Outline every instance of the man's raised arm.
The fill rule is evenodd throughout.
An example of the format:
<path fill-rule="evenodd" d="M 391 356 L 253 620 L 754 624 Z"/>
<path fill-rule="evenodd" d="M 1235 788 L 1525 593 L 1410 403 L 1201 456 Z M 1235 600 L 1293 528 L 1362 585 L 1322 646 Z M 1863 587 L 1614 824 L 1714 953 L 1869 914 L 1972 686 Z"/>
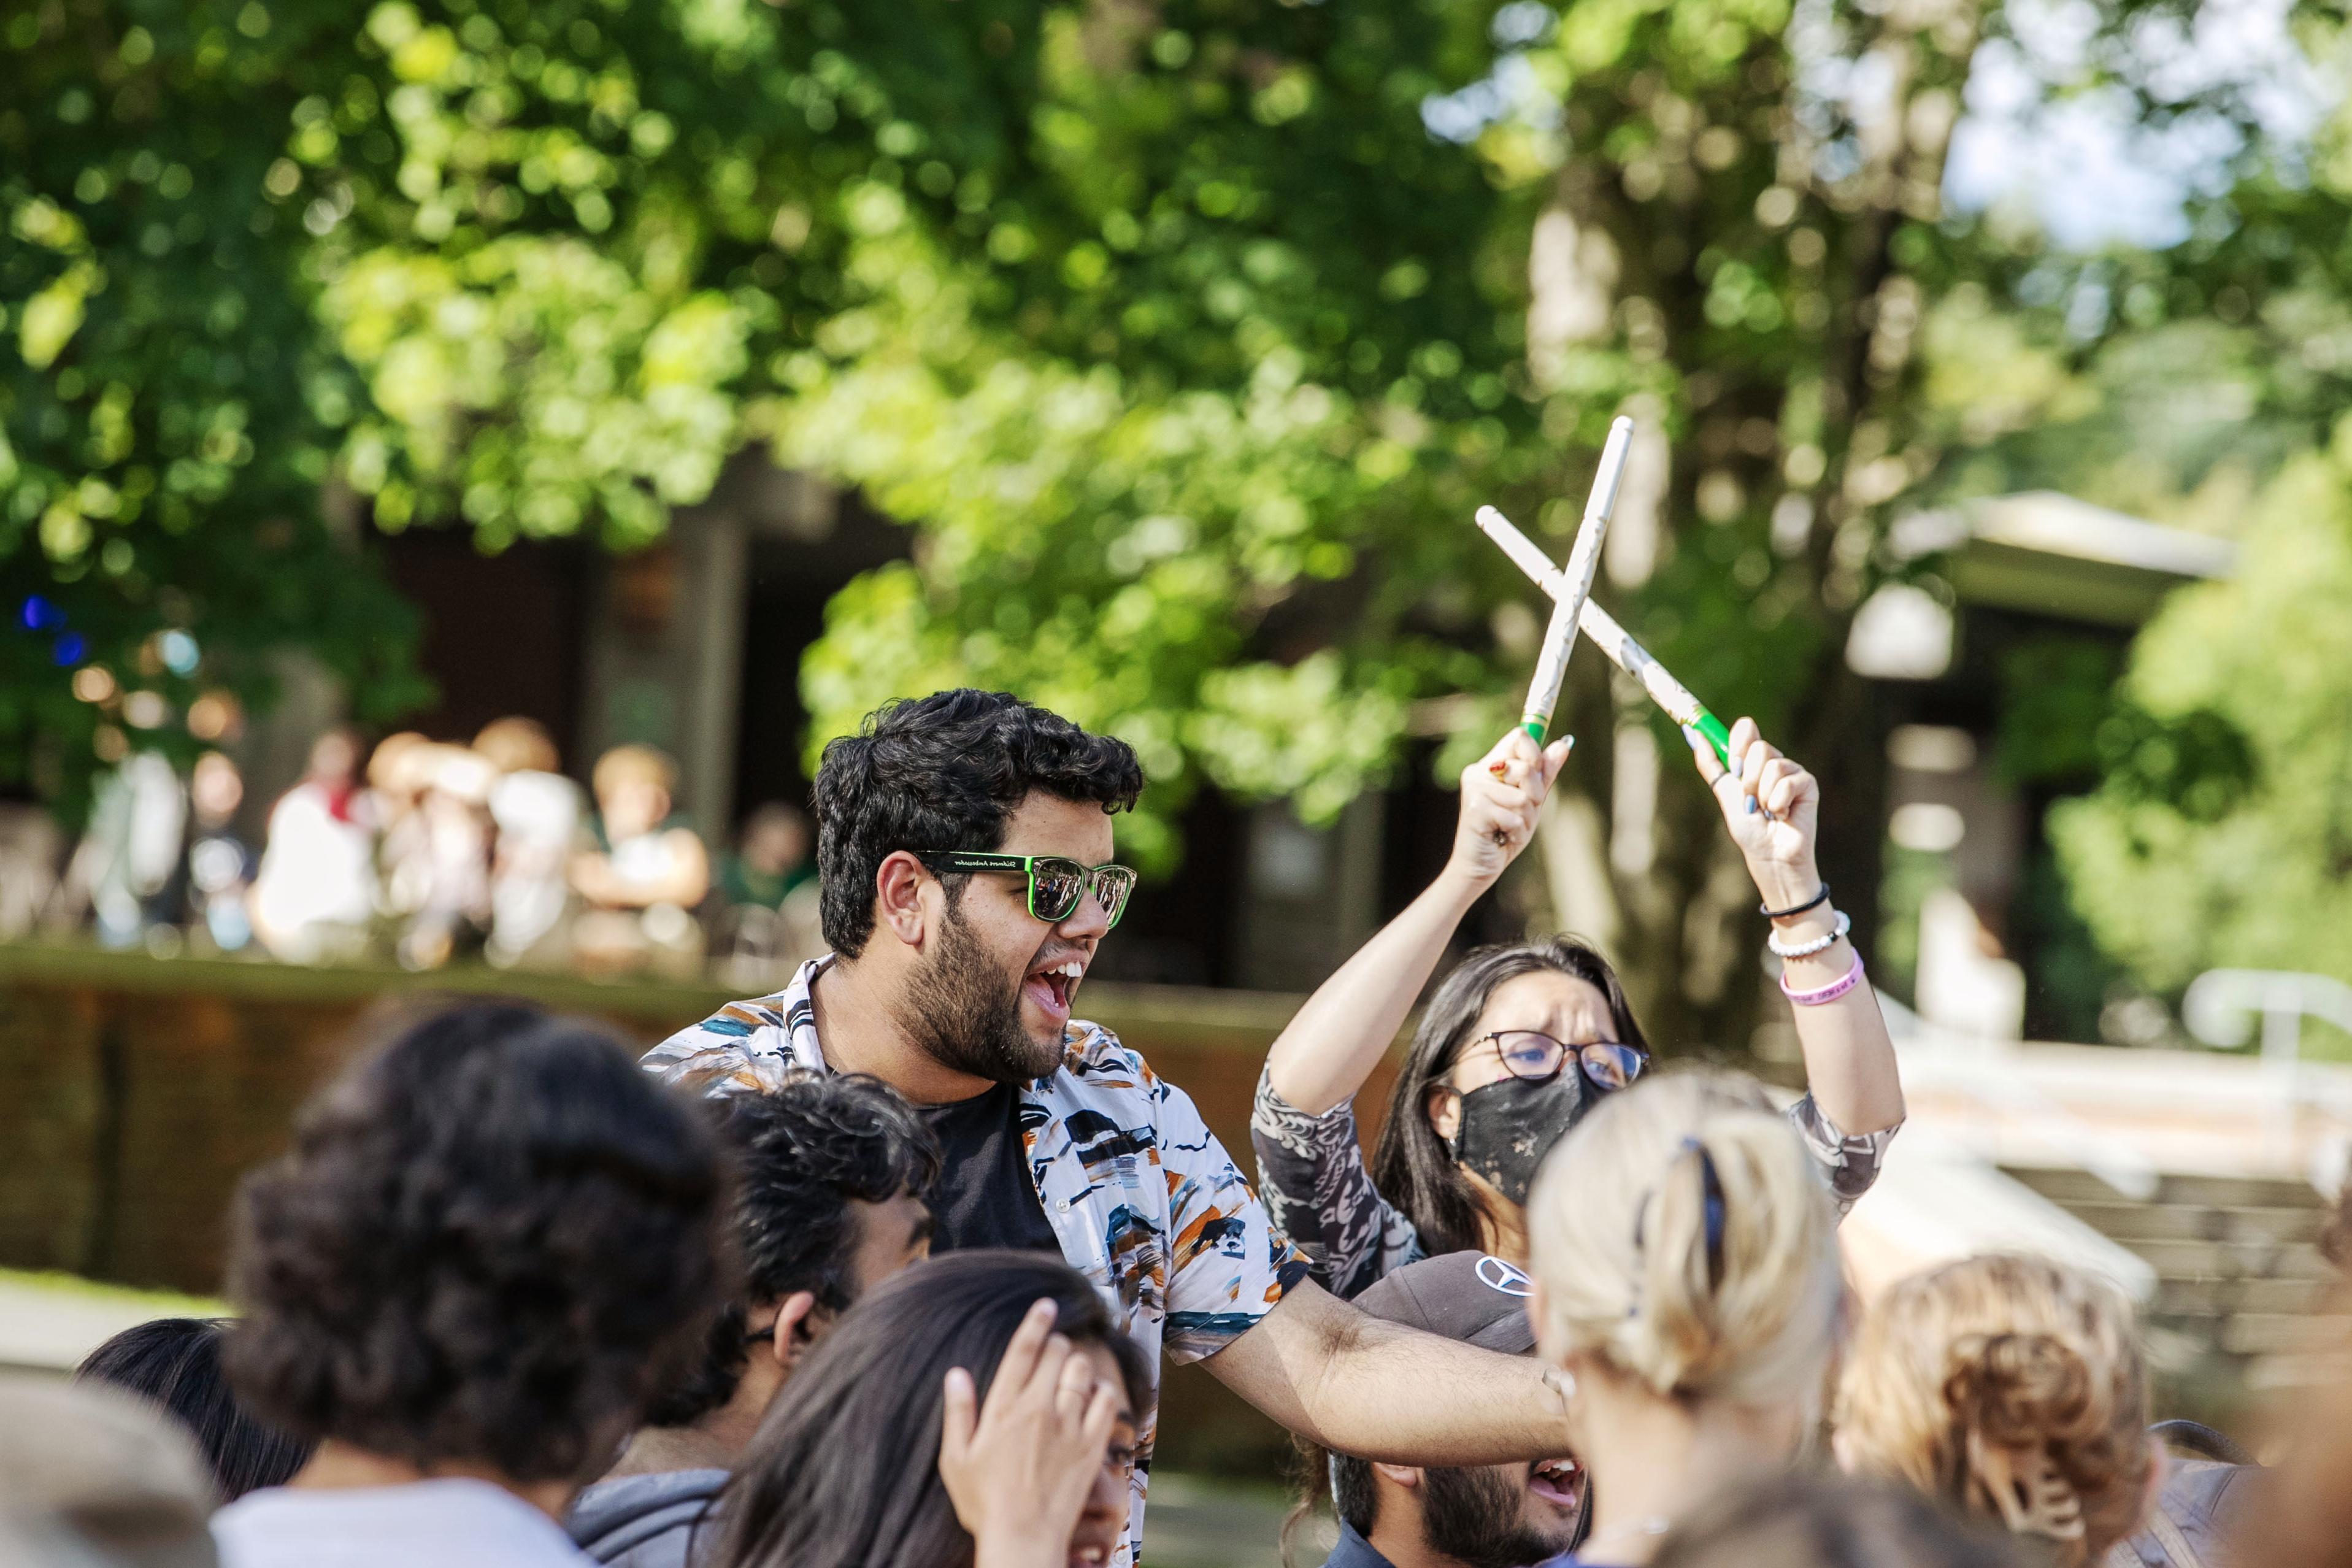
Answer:
<path fill-rule="evenodd" d="M 1572 1452 L 1559 1374 L 1534 1358 L 1486 1351 L 1373 1318 L 1307 1281 L 1295 1285 L 1265 1318 L 1204 1363 L 1219 1380 L 1284 1427 L 1335 1450 L 1381 1462 L 1441 1467 L 1462 1467 L 1557 1457 Z"/>

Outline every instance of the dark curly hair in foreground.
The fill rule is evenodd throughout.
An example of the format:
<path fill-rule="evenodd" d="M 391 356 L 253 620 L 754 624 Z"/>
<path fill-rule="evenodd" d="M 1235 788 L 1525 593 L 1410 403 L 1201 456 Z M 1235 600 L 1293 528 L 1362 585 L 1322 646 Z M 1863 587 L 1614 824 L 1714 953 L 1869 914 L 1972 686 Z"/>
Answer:
<path fill-rule="evenodd" d="M 856 1296 L 851 1267 L 862 1237 L 850 1203 L 884 1204 L 904 1193 L 927 1201 L 940 1173 L 941 1155 L 929 1129 L 917 1111 L 887 1086 L 867 1076 L 811 1076 L 766 1093 L 741 1093 L 706 1102 L 721 1138 L 736 1155 L 738 1179 L 732 1221 L 744 1267 L 742 1299 L 724 1308 L 711 1326 L 701 1361 L 680 1383 L 656 1398 L 645 1415 L 648 1425 L 679 1427 L 699 1419 L 732 1398 L 751 1353 L 745 1337 L 748 1305 L 778 1301 L 805 1289 L 826 1312 L 846 1311 Z"/>
<path fill-rule="evenodd" d="M 603 1464 L 653 1389 L 673 1379 L 731 1286 L 716 1231 L 726 1191 L 719 1152 L 702 1119 L 636 1068 L 631 1053 L 600 1027 L 519 1005 L 469 1002 L 410 1023 L 311 1098 L 299 1115 L 289 1152 L 246 1177 L 236 1204 L 228 1286 L 247 1318 L 227 1343 L 231 1382 L 264 1416 L 299 1436 L 333 1439 L 425 1468 L 455 1460 L 486 1465 L 519 1483 L 581 1478 Z"/>
<path fill-rule="evenodd" d="M 855 959 L 873 931 L 877 873 L 886 858 L 899 850 L 994 851 L 1003 842 L 1006 816 L 1034 790 L 1073 802 L 1093 802 L 1108 813 L 1132 808 L 1144 784 L 1140 764 L 1126 742 L 1087 732 L 1067 720 L 1007 694 L 961 689 L 887 705 L 868 717 L 857 735 L 835 738 L 824 748 L 815 786 L 823 935 L 835 953 Z M 951 892 L 959 892 L 966 879 L 953 873 L 947 880 Z"/>

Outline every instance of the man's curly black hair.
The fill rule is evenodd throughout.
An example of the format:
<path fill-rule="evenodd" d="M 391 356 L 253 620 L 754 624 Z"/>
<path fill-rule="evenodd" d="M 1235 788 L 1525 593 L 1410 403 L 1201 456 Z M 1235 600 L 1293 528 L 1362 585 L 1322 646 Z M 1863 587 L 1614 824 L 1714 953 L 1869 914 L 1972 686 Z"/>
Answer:
<path fill-rule="evenodd" d="M 731 1094 L 708 1102 L 722 1140 L 735 1152 L 738 1178 L 732 1207 L 738 1249 L 743 1262 L 741 1300 L 726 1307 L 712 1324 L 700 1363 L 649 1405 L 645 1420 L 655 1426 L 681 1426 L 699 1419 L 731 1399 L 748 1362 L 747 1306 L 778 1301 L 805 1290 L 828 1312 L 845 1311 L 856 1296 L 850 1268 L 861 1237 L 849 1202 L 882 1204 L 906 1193 L 927 1202 L 940 1173 L 941 1152 L 921 1115 L 886 1084 L 867 1076 L 811 1076 L 768 1092 Z"/>
<path fill-rule="evenodd" d="M 1114 738 L 1092 734 L 1057 715 L 1005 693 L 961 689 L 888 704 L 868 717 L 857 735 L 837 737 L 824 747 L 815 784 L 823 936 L 836 954 L 855 959 L 873 931 L 877 874 L 884 859 L 898 850 L 994 851 L 1002 845 L 1006 816 L 1034 790 L 1073 802 L 1096 802 L 1108 814 L 1133 807 L 1145 781 L 1133 748 Z"/>
<path fill-rule="evenodd" d="M 413 1021 L 310 1098 L 298 1116 L 290 1151 L 245 1178 L 236 1205 L 228 1287 L 247 1315 L 226 1348 L 236 1390 L 283 1429 L 416 1464 L 475 1462 L 519 1482 L 581 1479 L 610 1459 L 614 1445 L 700 1343 L 711 1312 L 733 1289 L 720 1230 L 727 1181 L 717 1142 L 694 1109 L 637 1068 L 632 1052 L 599 1026 L 514 1004 L 475 1001 Z"/>

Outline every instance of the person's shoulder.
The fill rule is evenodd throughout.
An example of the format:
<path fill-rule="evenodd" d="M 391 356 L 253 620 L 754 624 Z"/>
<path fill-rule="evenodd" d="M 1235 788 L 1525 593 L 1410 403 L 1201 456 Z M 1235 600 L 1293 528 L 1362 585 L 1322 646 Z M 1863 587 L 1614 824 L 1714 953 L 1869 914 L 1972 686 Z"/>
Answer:
<path fill-rule="evenodd" d="M 697 1528 L 709 1520 L 711 1505 L 727 1482 L 730 1472 L 716 1468 L 633 1475 L 594 1483 L 582 1491 L 566 1518 L 565 1528 L 572 1542 L 599 1563 L 628 1568 L 684 1568 Z"/>

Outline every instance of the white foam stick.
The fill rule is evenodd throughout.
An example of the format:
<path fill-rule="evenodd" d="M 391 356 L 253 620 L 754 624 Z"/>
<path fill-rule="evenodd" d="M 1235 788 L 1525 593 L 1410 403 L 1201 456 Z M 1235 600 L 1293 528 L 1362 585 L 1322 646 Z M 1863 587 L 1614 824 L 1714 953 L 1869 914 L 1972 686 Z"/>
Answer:
<path fill-rule="evenodd" d="M 1600 605 L 1587 596 L 1578 612 L 1580 630 L 1619 668 L 1637 680 L 1654 702 L 1677 722 L 1697 731 L 1727 765 L 1727 731 L 1724 724 Z M 1570 574 L 1560 570 L 1498 510 L 1488 505 L 1476 513 L 1477 525 L 1522 571 L 1559 604 L 1570 588 Z"/>
<path fill-rule="evenodd" d="M 1630 417 L 1620 416 L 1612 424 L 1564 576 L 1563 591 L 1555 596 L 1555 609 L 1545 636 L 1522 718 L 1522 726 L 1539 746 L 1546 737 L 1579 626 L 1580 612 L 1589 596 L 1609 521 L 1616 501 L 1628 458 L 1633 426 Z"/>

